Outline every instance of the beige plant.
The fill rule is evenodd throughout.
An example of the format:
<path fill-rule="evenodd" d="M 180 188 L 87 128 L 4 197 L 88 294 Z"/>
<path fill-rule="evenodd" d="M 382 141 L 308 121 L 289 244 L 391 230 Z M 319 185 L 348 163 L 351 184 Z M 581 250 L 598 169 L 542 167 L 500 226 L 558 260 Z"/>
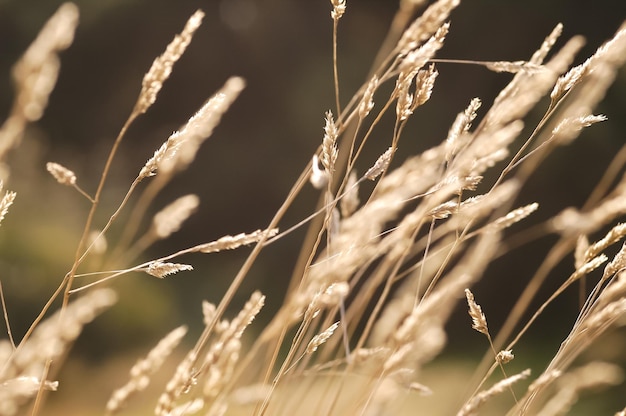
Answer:
<path fill-rule="evenodd" d="M 507 229 L 541 209 L 541 201 L 519 205 L 517 200 L 530 176 L 551 152 L 574 141 L 581 131 L 608 118 L 594 111 L 626 59 L 626 24 L 581 65 L 571 67 L 583 39 L 575 36 L 553 51 L 563 28 L 558 24 L 527 61 L 456 61 L 436 58 L 452 28 L 450 19 L 461 0 L 438 0 L 426 7 L 423 1 L 402 1 L 393 26 L 366 81 L 348 102 L 341 102 L 337 28 L 349 11 L 345 0 L 331 0 L 335 103 L 320 119 L 320 144 L 277 211 L 262 229 L 230 235 L 143 261 L 151 245 L 176 233 L 201 204 L 196 194 L 182 196 L 158 211 L 141 236 L 141 224 L 160 191 L 195 160 L 199 149 L 246 86 L 242 77 L 231 77 L 180 129 L 167 138 L 141 168 L 116 207 L 108 214 L 101 201 L 119 146 L 132 122 L 148 111 L 202 22 L 203 12 L 196 12 L 144 75 L 137 101 L 115 140 L 93 195 L 80 188 L 78 175 L 56 162 L 45 166 L 58 183 L 72 187 L 91 203 L 71 266 L 22 338 L 13 341 L 4 293 L 0 290 L 9 339 L 0 343 L 0 415 L 44 414 L 45 397 L 63 386 L 58 370 L 84 325 L 115 303 L 115 282 L 136 271 L 162 279 L 179 272 L 193 273 L 193 257 L 250 246 L 249 254 L 217 304 L 203 302 L 203 328 L 186 353 L 174 353 L 186 333 L 186 326 L 173 330 L 131 368 L 129 381 L 114 391 L 101 411 L 118 415 L 164 371 L 170 371 L 148 411 L 157 415 L 290 414 L 382 415 L 399 413 L 402 399 L 432 392 L 437 401 L 452 393 L 431 389 L 423 375 L 447 343 L 446 323 L 465 294 L 473 328 L 487 338 L 485 356 L 467 382 L 467 395 L 456 397 L 456 414 L 561 415 L 573 406 L 583 390 L 622 384 L 622 370 L 615 364 L 591 360 L 583 354 L 610 330 L 623 325 L 626 311 L 626 249 L 616 250 L 626 233 L 626 227 L 617 221 L 626 213 L 626 178 L 614 179 L 626 161 L 621 151 L 589 202 L 583 208 L 565 208 L 544 227 L 559 238 L 496 334 L 488 325 L 490 304 L 479 304 L 470 288 L 480 281 L 493 260 L 506 255 Z M 51 19 L 14 69 L 17 89 L 14 106 L 0 132 L 0 161 L 7 162 L 8 150 L 18 145 L 27 123 L 35 122 L 44 110 L 59 68 L 58 52 L 70 45 L 78 18 L 77 6 L 65 3 Z M 448 114 L 452 126 L 439 145 L 401 160 L 397 153 L 405 127 L 437 91 L 439 65 L 480 65 L 487 71 L 512 73 L 511 79 L 490 106 L 477 98 Z M 302 249 L 284 300 L 271 299 L 273 315 L 262 328 L 254 321 L 268 299 L 254 291 L 237 315 L 229 320 L 226 315 L 263 249 L 307 226 L 307 237 L 295 243 Z M 582 281 L 591 282 L 578 316 L 563 324 L 571 330 L 545 368 L 532 366 L 529 357 L 512 353 L 546 308 L 570 286 Z M 561 286 L 535 310 L 531 307 L 543 282 L 558 263 L 570 253 L 575 257 L 569 276 L 561 276 Z M 319 192 L 320 203 L 294 225 L 286 223 L 285 214 L 310 181 Z M 376 160 L 367 160 L 364 151 L 385 113 L 395 116 L 393 128 L 386 134 L 387 148 Z M 7 191 L 0 202 L 0 220 L 4 219 L 17 194 Z M 94 270 L 86 260 L 103 251 L 109 259 Z M 525 128 L 530 111 L 544 112 L 536 126 Z M 173 368 L 162 367 L 169 356 L 180 360 Z M 253 339 L 243 336 L 250 326 L 256 326 Z M 98 374 L 89 374 L 89 383 L 97 383 Z M 116 226 L 123 227 L 118 236 L 109 232 Z M 523 371 L 506 369 L 521 363 Z M 416 407 L 411 414 L 430 412 Z"/>

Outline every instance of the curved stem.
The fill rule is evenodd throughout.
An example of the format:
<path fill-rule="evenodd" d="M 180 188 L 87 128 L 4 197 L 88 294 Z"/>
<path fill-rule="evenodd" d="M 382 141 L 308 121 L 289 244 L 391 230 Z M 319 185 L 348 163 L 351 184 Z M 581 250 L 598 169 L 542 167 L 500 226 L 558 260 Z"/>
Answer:
<path fill-rule="evenodd" d="M 86 221 L 81 238 L 77 247 L 75 255 L 75 259 L 70 271 L 66 275 L 64 279 L 65 286 L 63 295 L 62 312 L 66 309 L 69 302 L 70 292 L 77 269 L 84 259 L 90 250 L 91 246 L 86 249 L 85 248 L 93 220 L 99 204 L 103 189 L 112 165 L 113 160 L 124 136 L 129 127 L 139 114 L 133 112 L 126 121 L 116 139 L 113 145 L 106 162 L 95 194 L 93 198 L 93 202 Z"/>

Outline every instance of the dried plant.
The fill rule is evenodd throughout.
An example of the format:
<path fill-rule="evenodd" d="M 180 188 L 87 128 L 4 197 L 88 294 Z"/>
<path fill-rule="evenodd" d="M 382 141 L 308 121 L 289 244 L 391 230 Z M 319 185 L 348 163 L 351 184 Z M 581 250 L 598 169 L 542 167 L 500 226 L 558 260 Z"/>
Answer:
<path fill-rule="evenodd" d="M 99 410 L 120 415 L 138 394 L 156 415 L 401 414 L 401 398 L 427 395 L 412 412 L 431 414 L 426 401 L 454 397 L 456 414 L 562 414 L 572 409 L 583 390 L 622 385 L 623 377 L 618 365 L 594 359 L 592 347 L 623 326 L 626 312 L 626 250 L 624 226 L 626 178 L 616 179 L 626 162 L 621 151 L 585 206 L 565 208 L 542 225 L 542 234 L 553 234 L 557 241 L 536 273 L 530 278 L 500 329 L 493 333 L 471 287 L 483 279 L 489 266 L 531 234 L 514 234 L 540 207 L 540 202 L 522 202 L 525 183 L 549 154 L 574 141 L 582 131 L 608 119 L 594 112 L 626 59 L 626 24 L 581 65 L 571 66 L 583 42 L 575 36 L 553 52 L 564 27 L 558 24 L 526 61 L 473 61 L 437 58 L 452 30 L 451 16 L 461 0 L 435 0 L 415 18 L 424 1 L 405 0 L 365 82 L 346 103 L 340 93 L 338 30 L 348 11 L 345 0 L 331 0 L 334 108 L 325 113 L 322 139 L 282 204 L 264 227 L 248 233 L 239 232 L 155 257 L 148 249 L 179 231 L 201 203 L 196 194 L 182 196 L 150 216 L 159 192 L 201 155 L 197 152 L 247 85 L 242 77 L 230 77 L 179 130 L 167 137 L 140 168 L 114 208 L 101 202 L 116 154 L 131 124 L 153 106 L 164 84 L 200 26 L 204 13 L 197 10 L 145 74 L 136 103 L 113 143 L 92 195 L 77 186 L 78 174 L 55 162 L 44 165 L 55 180 L 85 196 L 90 203 L 69 269 L 18 342 L 14 341 L 10 323 L 12 293 L 0 292 L 9 341 L 0 341 L 0 416 L 42 412 L 46 396 L 64 387 L 60 366 L 85 325 L 116 302 L 115 280 L 135 272 L 163 279 L 180 272 L 198 273 L 191 264 L 197 256 L 231 250 L 249 250 L 246 258 L 216 303 L 202 302 L 202 329 L 183 354 L 174 352 L 188 330 L 183 325 L 168 334 L 131 368 L 129 381 L 113 392 Z M 77 7 L 67 3 L 58 10 L 15 67 L 16 100 L 0 132 L 0 161 L 8 163 L 8 151 L 18 145 L 27 125 L 41 118 L 59 71 L 58 53 L 70 45 L 78 19 Z M 511 79 L 490 105 L 476 97 L 445 115 L 452 123 L 439 144 L 419 154 L 398 157 L 406 127 L 437 92 L 440 71 L 448 65 L 478 65 L 489 71 L 510 73 Z M 472 328 L 488 339 L 485 355 L 466 382 L 467 392 L 439 390 L 428 385 L 428 364 L 435 368 L 448 340 L 447 323 L 465 294 Z M 227 316 L 251 282 L 249 276 L 262 251 L 302 227 L 310 228 L 300 246 L 300 254 L 283 300 L 254 291 L 232 320 Z M 579 314 L 562 323 L 570 332 L 540 367 L 518 347 L 555 300 L 580 283 Z M 288 225 L 285 213 L 299 205 L 293 203 L 306 189 L 308 181 L 320 192 L 318 206 L 295 216 L 303 220 Z M 538 290 L 569 254 L 573 259 L 569 274 L 559 275 L 560 286 L 543 300 Z M 367 154 L 373 135 L 384 129 L 383 117 L 393 118 L 393 127 L 379 138 L 387 149 L 376 159 Z M 529 369 L 509 377 L 505 368 L 514 358 L 538 374 L 527 386 L 521 381 L 532 376 Z M 0 201 L 0 222 L 12 208 L 17 193 L 6 190 Z M 542 115 L 536 125 L 527 126 L 536 110 Z M 172 368 L 163 367 L 168 356 L 179 363 Z M 267 301 L 270 315 L 257 321 Z M 148 384 L 156 385 L 154 398 L 147 392 Z M 98 374 L 89 373 L 89 383 L 97 383 Z M 493 306 L 479 295 L 486 312 Z"/>

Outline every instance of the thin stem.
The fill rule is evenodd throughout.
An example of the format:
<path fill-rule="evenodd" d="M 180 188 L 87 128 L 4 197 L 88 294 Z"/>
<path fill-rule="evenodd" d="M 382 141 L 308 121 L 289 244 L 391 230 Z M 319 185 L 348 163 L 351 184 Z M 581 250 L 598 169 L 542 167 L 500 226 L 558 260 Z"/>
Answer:
<path fill-rule="evenodd" d="M 281 346 L 286 336 L 288 330 L 288 326 L 284 326 L 281 331 L 276 341 L 276 345 L 274 349 L 270 360 L 264 377 L 263 384 L 265 385 L 269 384 L 269 380 L 271 376 L 271 374 L 278 359 L 278 354 L 279 356 Z"/>
<path fill-rule="evenodd" d="M 266 413 L 268 407 L 273 393 L 282 377 L 288 370 L 289 361 L 291 361 L 303 339 L 308 329 L 311 322 L 311 317 L 302 322 L 296 334 L 292 340 L 291 346 L 285 359 L 284 359 L 280 368 L 272 383 L 269 394 L 265 398 L 258 412 L 255 412 L 255 415 L 262 416 Z M 302 356 L 295 361 L 294 366 L 302 358 Z"/>
<path fill-rule="evenodd" d="M 147 263 L 142 265 L 131 268 L 126 270 L 122 270 L 114 273 L 101 279 L 84 285 L 70 290 L 70 294 L 74 294 L 96 286 L 128 273 L 135 271 L 143 267 L 146 267 Z M 78 278 L 78 275 L 74 276 Z"/>
<path fill-rule="evenodd" d="M 236 293 L 262 250 L 268 234 L 264 234 L 263 236 L 255 246 L 234 278 L 225 294 L 216 308 L 212 321 L 206 325 L 193 350 L 197 352 L 205 345 L 212 331 Z M 289 193 L 287 197 L 270 222 L 268 229 L 275 228 L 280 220 L 294 201 L 295 197 L 306 184 L 307 170 L 304 170 Z"/>
<path fill-rule="evenodd" d="M 84 226 L 83 233 L 76 250 L 74 263 L 64 279 L 65 284 L 62 307 L 62 315 L 69 302 L 70 292 L 75 276 L 77 269 L 84 259 L 90 250 L 91 246 L 84 250 L 95 214 L 98 207 L 105 183 L 112 165 L 113 160 L 124 136 L 129 127 L 138 115 L 137 113 L 132 113 L 124 124 L 113 145 L 106 162 L 95 194 L 91 208 Z"/>
<path fill-rule="evenodd" d="M 3 291 L 2 284 L 0 281 L 0 299 L 2 304 L 2 308 L 6 326 L 7 328 L 7 332 L 9 339 L 14 351 L 16 347 L 12 333 L 8 315 L 8 312 Z"/>
<path fill-rule="evenodd" d="M 111 257 L 114 259 L 121 256 L 121 264 L 130 259 L 129 251 L 128 249 L 130 242 L 135 236 L 142 219 L 147 211 L 151 203 L 159 192 L 165 187 L 172 175 L 158 174 L 147 186 L 140 195 L 130 215 L 127 225 L 124 229 L 117 245 Z"/>
<path fill-rule="evenodd" d="M 100 199 L 109 172 L 111 168 L 114 157 L 125 134 L 129 127 L 139 114 L 133 112 L 126 121 L 119 133 L 112 147 L 104 167 L 96 193 L 93 198 L 92 205 L 85 224 L 82 235 L 76 250 L 74 262 L 70 270 L 64 277 L 62 281 L 28 329 L 16 349 L 16 352 L 29 339 L 34 330 L 43 319 L 56 299 L 63 293 L 63 299 L 60 317 L 61 320 L 69 303 L 69 299 L 71 292 L 71 288 L 78 268 L 84 258 L 89 251 L 91 247 L 83 252 Z M 5 367 L 9 365 L 15 352 L 6 362 Z"/>
<path fill-rule="evenodd" d="M 76 184 L 73 184 L 74 189 L 76 190 L 82 195 L 86 198 L 93 204 L 94 200 L 90 195 Z"/>
<path fill-rule="evenodd" d="M 420 269 L 417 282 L 414 303 L 414 309 L 418 306 L 419 293 L 423 279 L 424 269 L 426 261 L 428 257 L 429 251 L 431 245 L 433 232 L 436 220 L 433 218 L 430 225 L 429 231 L 427 235 L 427 241 L 425 246 L 424 253 L 423 257 L 420 263 Z"/>
<path fill-rule="evenodd" d="M 337 37 L 338 19 L 333 19 L 333 72 L 334 80 L 335 98 L 337 114 L 341 114 L 340 100 L 339 95 L 338 67 L 337 62 Z"/>
<path fill-rule="evenodd" d="M 352 190 L 365 180 L 365 177 L 362 177 L 349 189 L 344 192 L 340 195 L 329 201 L 323 206 L 313 213 L 299 222 L 277 235 L 271 238 L 266 240 L 264 243 L 265 246 L 269 245 L 291 233 L 307 223 L 319 215 L 323 213 L 327 213 L 329 209 L 335 206 L 338 201 L 346 195 Z M 325 218 L 325 223 L 327 222 L 327 218 Z"/>
<path fill-rule="evenodd" d="M 138 177 L 131 185 L 129 189 L 124 197 L 122 201 L 116 210 L 110 217 L 107 223 L 99 233 L 97 237 L 93 239 L 93 241 L 87 248 L 83 254 L 79 259 L 79 264 L 83 262 L 85 258 L 96 243 L 97 240 L 105 234 L 119 215 L 119 214 L 126 205 L 131 196 L 139 182 Z"/>
<path fill-rule="evenodd" d="M 393 59 L 397 57 L 396 50 L 398 42 L 409 23 L 419 8 L 420 8 L 424 5 L 419 2 L 402 2 L 401 6 L 394 16 L 390 29 L 382 45 L 378 51 L 372 68 L 380 68 L 385 66 Z M 376 73 L 373 69 L 369 74 Z"/>
<path fill-rule="evenodd" d="M 35 398 L 32 411 L 30 416 L 36 416 L 38 413 L 41 406 L 43 400 L 44 388 L 50 368 L 52 361 L 49 359 L 47 359 L 40 379 L 40 382 L 36 397 Z"/>

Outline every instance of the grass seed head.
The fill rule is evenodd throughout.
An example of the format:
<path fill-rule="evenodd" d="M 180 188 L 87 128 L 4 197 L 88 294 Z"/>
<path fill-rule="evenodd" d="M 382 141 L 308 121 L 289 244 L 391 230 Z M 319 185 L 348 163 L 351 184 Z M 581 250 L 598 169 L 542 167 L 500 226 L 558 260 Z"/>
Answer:
<path fill-rule="evenodd" d="M 467 301 L 469 308 L 469 314 L 472 319 L 472 328 L 479 332 L 489 336 L 489 333 L 485 316 L 482 311 L 481 307 L 475 302 L 474 297 L 472 293 L 469 289 L 465 289 L 465 293 Z"/>
<path fill-rule="evenodd" d="M 198 10 L 190 17 L 181 33 L 175 36 L 174 40 L 168 45 L 164 53 L 155 59 L 150 69 L 145 75 L 142 82 L 142 88 L 135 106 L 133 113 L 138 115 L 145 113 L 156 100 L 158 94 L 161 89 L 163 84 L 169 77 L 172 71 L 174 65 L 184 53 L 192 38 L 195 32 L 200 25 L 204 15 L 203 11 Z"/>

